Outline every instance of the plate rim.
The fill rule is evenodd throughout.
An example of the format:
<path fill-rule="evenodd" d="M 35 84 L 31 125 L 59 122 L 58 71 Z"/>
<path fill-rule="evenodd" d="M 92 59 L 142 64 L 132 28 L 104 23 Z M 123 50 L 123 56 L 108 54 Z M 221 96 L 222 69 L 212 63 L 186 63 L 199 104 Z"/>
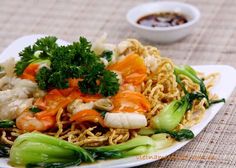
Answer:
<path fill-rule="evenodd" d="M 135 156 L 119 159 L 115 159 L 99 161 L 95 163 L 89 164 L 82 164 L 79 166 L 73 166 L 76 167 L 85 168 L 100 167 L 108 166 L 113 168 L 122 167 L 132 167 L 147 164 L 153 162 L 154 162 L 175 152 L 184 146 L 192 140 L 188 140 L 188 141 L 181 142 L 177 142 L 173 145 L 169 147 L 159 151 L 151 153 L 144 155 L 153 155 L 160 156 L 160 158 L 159 159 L 155 159 L 139 160 L 136 158 L 140 156 Z M 29 45 L 36 41 L 39 38 L 44 37 L 49 35 L 41 34 L 35 34 L 33 35 L 24 36 L 20 38 L 19 38 L 14 41 L 4 50 L 3 51 L 0 56 L 0 62 L 4 61 L 5 60 L 10 57 L 11 57 L 11 55 L 7 56 L 8 54 L 7 55 L 8 50 L 14 50 L 14 46 L 13 48 L 12 45 L 16 45 L 18 43 L 25 44 Z M 205 114 L 209 111 L 214 111 L 208 116 L 207 121 L 204 120 L 206 116 L 204 115 L 204 117 L 201 121 L 201 122 L 197 124 L 202 129 L 197 130 L 195 125 L 190 129 L 194 132 L 195 136 L 194 138 L 209 124 L 219 111 L 224 107 L 224 103 L 219 103 L 221 104 L 217 104 L 210 108 L 206 110 Z M 231 73 L 236 75 L 236 71 L 234 67 L 227 65 L 193 65 L 194 68 L 199 69 L 215 69 L 213 68 L 220 69 L 225 69 L 221 73 L 222 76 L 226 74 L 224 73 L 228 71 Z M 229 99 L 235 88 L 236 83 L 236 79 L 232 78 L 233 82 L 230 86 L 229 90 L 226 95 L 226 101 Z M 60 44 L 64 45 L 69 44 L 68 42 L 64 41 L 65 40 L 58 39 Z M 11 167 L 11 166 L 7 164 L 7 165 L 0 163 L 0 166 L 6 166 Z M 4 161 L 6 163 L 8 159 L 4 159 L 0 158 L 0 161 Z M 109 162 L 113 162 L 110 165 Z M 114 162 L 116 163 L 117 161 L 117 164 L 113 164 Z M 16 58 L 17 57 L 13 55 L 13 57 L 15 57 Z M 19 52 L 18 50 L 17 55 Z M 21 50 L 23 49 L 22 47 Z"/>

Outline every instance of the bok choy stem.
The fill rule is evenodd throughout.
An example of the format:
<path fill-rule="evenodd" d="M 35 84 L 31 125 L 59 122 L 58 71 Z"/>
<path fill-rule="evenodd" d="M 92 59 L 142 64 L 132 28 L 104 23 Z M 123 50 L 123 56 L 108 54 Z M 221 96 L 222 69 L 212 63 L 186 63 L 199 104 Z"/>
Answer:
<path fill-rule="evenodd" d="M 209 98 L 207 90 L 203 80 L 198 77 L 196 71 L 191 67 L 187 65 L 185 65 L 181 67 L 175 66 L 174 73 L 176 76 L 176 80 L 180 85 L 183 89 L 186 95 L 187 92 L 184 86 L 179 77 L 179 75 L 183 75 L 186 76 L 191 79 L 194 83 L 198 84 L 200 88 L 200 92 L 203 94 L 207 101 L 206 106 L 207 108 L 211 106 L 211 105 L 216 103 L 225 102 L 225 99 L 213 100 L 214 101 L 209 100 Z"/>
<path fill-rule="evenodd" d="M 163 133 L 165 134 L 159 134 L 151 137 L 145 136 L 138 136 L 126 142 L 119 144 L 107 146 L 86 148 L 94 157 L 96 159 L 100 159 L 119 158 L 123 158 L 123 157 L 139 155 L 149 153 L 169 146 L 173 144 L 173 139 L 167 134 Z"/>
<path fill-rule="evenodd" d="M 150 135 L 157 134 L 157 135 L 161 133 L 166 133 L 168 134 L 177 141 L 187 140 L 190 139 L 194 138 L 194 134 L 191 130 L 187 129 L 183 129 L 176 131 L 174 131 L 160 130 L 149 128 L 143 128 L 137 133 L 140 135 Z"/>
<path fill-rule="evenodd" d="M 0 128 L 12 128 L 15 124 L 15 122 L 11 120 L 1 120 L 0 123 Z"/>
<path fill-rule="evenodd" d="M 27 134 L 20 135 L 15 141 L 10 151 L 10 163 L 14 166 L 18 166 L 36 164 L 44 164 L 49 165 L 53 163 L 68 164 L 66 165 L 73 163 L 77 160 L 77 163 L 82 162 L 94 162 L 94 160 L 90 154 L 84 149 L 80 147 L 63 140 L 61 140 L 57 138 L 42 134 L 38 133 L 25 133 Z"/>

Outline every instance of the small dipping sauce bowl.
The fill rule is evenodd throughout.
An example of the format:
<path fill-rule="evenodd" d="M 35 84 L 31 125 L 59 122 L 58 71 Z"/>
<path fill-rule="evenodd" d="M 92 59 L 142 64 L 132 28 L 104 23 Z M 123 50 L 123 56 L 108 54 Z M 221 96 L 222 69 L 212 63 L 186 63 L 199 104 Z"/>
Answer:
<path fill-rule="evenodd" d="M 178 2 L 170 1 L 166 2 L 165 0 L 160 2 L 156 2 L 148 3 L 137 6 L 133 8 L 128 12 L 126 17 L 128 22 L 137 33 L 144 38 L 155 42 L 162 43 L 171 43 L 182 39 L 191 33 L 194 27 L 200 18 L 200 14 L 199 10 L 195 7 L 189 4 Z"/>

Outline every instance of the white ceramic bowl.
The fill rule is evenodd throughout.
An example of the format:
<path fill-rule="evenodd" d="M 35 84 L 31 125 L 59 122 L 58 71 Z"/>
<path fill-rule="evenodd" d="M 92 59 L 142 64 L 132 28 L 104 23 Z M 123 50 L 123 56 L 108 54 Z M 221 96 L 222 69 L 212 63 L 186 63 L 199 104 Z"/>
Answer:
<path fill-rule="evenodd" d="M 191 33 L 193 29 L 200 17 L 200 13 L 198 9 L 195 7 L 189 4 L 171 1 L 163 1 L 159 2 L 155 2 L 143 4 L 135 7 L 130 10 L 127 14 L 127 20 L 135 31 L 141 36 L 146 39 L 160 43 L 169 43 L 177 41 L 185 37 Z M 138 19 L 139 19 L 144 16 L 147 15 L 155 13 L 159 13 L 160 12 L 176 12 L 185 15 L 188 21 L 187 23 L 181 25 L 170 27 L 149 27 L 138 24 L 137 23 Z"/>

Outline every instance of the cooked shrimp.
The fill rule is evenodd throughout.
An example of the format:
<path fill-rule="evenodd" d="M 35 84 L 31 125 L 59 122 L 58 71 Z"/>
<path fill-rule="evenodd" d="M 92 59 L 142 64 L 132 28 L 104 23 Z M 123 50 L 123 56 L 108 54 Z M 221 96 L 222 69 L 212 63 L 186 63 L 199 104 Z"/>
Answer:
<path fill-rule="evenodd" d="M 25 110 L 16 120 L 16 124 L 17 128 L 28 132 L 35 131 L 44 131 L 48 129 L 53 127 L 55 124 L 55 116 L 46 116 L 42 118 L 38 119 L 34 114 L 35 113 L 30 112 L 27 110 Z"/>

